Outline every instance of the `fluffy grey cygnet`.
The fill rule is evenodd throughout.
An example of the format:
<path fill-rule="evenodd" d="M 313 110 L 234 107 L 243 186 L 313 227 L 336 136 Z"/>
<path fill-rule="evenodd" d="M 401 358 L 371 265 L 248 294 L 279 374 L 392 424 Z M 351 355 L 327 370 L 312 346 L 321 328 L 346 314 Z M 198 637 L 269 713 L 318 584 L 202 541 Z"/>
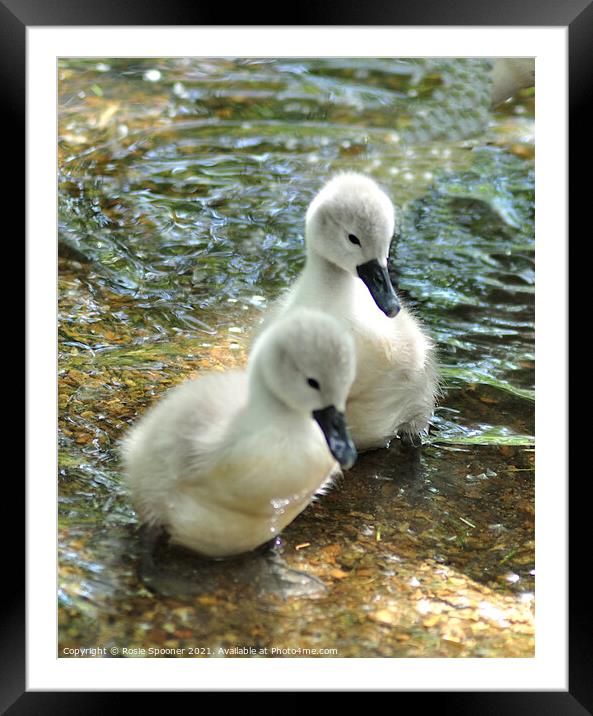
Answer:
<path fill-rule="evenodd" d="M 351 338 L 334 319 L 322 313 L 302 308 L 283 318 L 261 334 L 254 345 L 246 371 L 208 374 L 174 388 L 142 417 L 123 441 L 122 451 L 127 483 L 142 523 L 165 528 L 172 541 L 211 557 L 222 557 L 249 551 L 272 539 L 302 511 L 340 466 L 351 467 L 357 455 L 344 421 L 344 408 L 355 370 L 354 346 Z"/>
<path fill-rule="evenodd" d="M 338 320 L 356 342 L 356 376 L 347 402 L 346 417 L 358 450 L 385 446 L 395 434 L 414 444 L 419 444 L 429 425 L 438 391 L 438 381 L 433 342 L 419 321 L 399 300 L 392 286 L 387 270 L 387 260 L 395 225 L 395 211 L 391 200 L 372 179 L 356 173 L 344 173 L 330 180 L 314 198 L 307 211 L 305 229 L 306 265 L 295 284 L 271 309 L 264 321 L 264 327 L 302 307 L 321 310 Z"/>

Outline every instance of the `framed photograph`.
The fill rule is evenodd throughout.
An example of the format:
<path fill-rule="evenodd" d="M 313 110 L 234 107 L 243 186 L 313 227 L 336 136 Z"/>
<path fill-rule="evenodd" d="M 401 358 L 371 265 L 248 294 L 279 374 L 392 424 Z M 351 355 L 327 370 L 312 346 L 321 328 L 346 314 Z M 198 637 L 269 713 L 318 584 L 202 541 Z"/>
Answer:
<path fill-rule="evenodd" d="M 590 620 L 577 583 L 587 537 L 575 507 L 585 493 L 568 492 L 568 211 L 585 205 L 583 180 L 568 182 L 568 128 L 571 133 L 571 172 L 585 162 L 586 100 L 591 89 L 593 11 L 585 0 L 554 8 L 533 3 L 503 10 L 490 4 L 310 9 L 294 25 L 218 24 L 219 13 L 169 4 L 59 3 L 49 6 L 2 0 L 0 12 L 7 111 L 18 134 L 26 116 L 27 378 L 26 578 L 24 594 L 4 612 L 1 702 L 7 713 L 105 712 L 118 691 L 399 691 L 442 699 L 459 713 L 591 713 L 593 702 L 586 637 Z"/>

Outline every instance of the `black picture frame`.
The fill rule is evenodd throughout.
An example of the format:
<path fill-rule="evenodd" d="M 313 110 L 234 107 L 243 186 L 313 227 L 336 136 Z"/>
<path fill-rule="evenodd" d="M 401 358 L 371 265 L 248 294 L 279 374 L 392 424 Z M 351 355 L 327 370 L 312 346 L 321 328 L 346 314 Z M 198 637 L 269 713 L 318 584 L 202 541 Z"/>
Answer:
<path fill-rule="evenodd" d="M 587 178 L 591 121 L 590 101 L 593 94 L 593 0 L 514 0 L 451 0 L 416 0 L 412 3 L 389 3 L 385 0 L 369 0 L 359 4 L 337 0 L 331 3 L 300 2 L 291 18 L 278 16 L 276 22 L 258 22 L 257 8 L 250 6 L 226 8 L 179 0 L 100 0 L 0 0 L 0 83 L 7 142 L 5 153 L 14 152 L 14 161 L 10 162 L 11 188 L 3 194 L 10 205 L 18 206 L 24 181 L 23 154 L 15 138 L 24 135 L 25 108 L 26 28 L 34 26 L 111 25 L 225 25 L 230 13 L 236 25 L 305 25 L 568 26 L 569 48 L 570 218 L 574 228 L 581 212 L 591 203 L 591 180 Z M 589 644 L 593 631 L 585 573 L 590 572 L 584 545 L 589 545 L 588 521 L 580 518 L 579 505 L 590 512 L 591 481 L 586 468 L 569 495 L 569 572 L 569 690 L 565 692 L 421 692 L 421 706 L 438 708 L 440 712 L 486 716 L 491 714 L 552 716 L 593 713 L 593 661 Z M 25 688 L 25 602 L 24 579 L 19 583 L 19 575 L 24 575 L 24 554 L 13 548 L 19 533 L 11 523 L 3 521 L 6 551 L 16 557 L 13 567 L 5 566 L 4 604 L 0 618 L 0 710 L 13 716 L 24 714 L 97 714 L 137 707 L 137 693 L 27 692 Z M 17 515 L 16 505 L 24 505 L 23 485 L 10 470 L 4 478 L 4 505 Z M 410 693 L 398 693 L 396 708 L 402 709 L 402 699 Z M 583 229 L 582 246 L 589 241 L 590 230 Z M 19 167 L 23 167 L 23 183 L 18 180 Z M 414 704 L 417 709 L 419 693 L 413 693 Z M 568 430 L 568 426 L 558 425 L 558 431 Z M 570 326 L 579 318 L 575 314 Z"/>

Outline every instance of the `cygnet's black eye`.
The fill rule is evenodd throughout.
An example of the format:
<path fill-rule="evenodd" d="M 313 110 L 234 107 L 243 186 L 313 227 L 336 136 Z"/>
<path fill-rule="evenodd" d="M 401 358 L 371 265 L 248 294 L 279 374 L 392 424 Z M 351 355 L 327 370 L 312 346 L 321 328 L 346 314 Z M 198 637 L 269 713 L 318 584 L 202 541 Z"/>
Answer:
<path fill-rule="evenodd" d="M 352 244 L 360 245 L 360 240 L 354 235 L 349 233 L 348 238 Z"/>
<path fill-rule="evenodd" d="M 320 388 L 318 381 L 312 378 L 308 378 L 307 381 L 308 385 L 313 388 L 317 390 L 321 389 Z"/>

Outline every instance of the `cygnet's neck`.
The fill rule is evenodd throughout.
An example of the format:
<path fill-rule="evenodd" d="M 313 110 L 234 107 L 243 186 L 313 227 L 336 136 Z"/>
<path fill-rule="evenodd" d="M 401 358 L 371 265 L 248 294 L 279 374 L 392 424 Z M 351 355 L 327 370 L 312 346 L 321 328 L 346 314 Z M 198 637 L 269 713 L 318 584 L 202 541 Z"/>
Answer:
<path fill-rule="evenodd" d="M 263 374 L 263 365 L 256 359 L 248 371 L 248 397 L 246 407 L 241 416 L 242 423 L 251 431 L 256 431 L 262 427 L 280 423 L 292 425 L 301 423 L 306 419 L 306 415 L 293 409 L 277 397 L 266 384 Z"/>
<path fill-rule="evenodd" d="M 352 274 L 327 260 L 313 249 L 308 247 L 307 252 L 305 266 L 300 276 L 297 291 L 297 298 L 298 304 L 317 308 L 321 307 L 326 310 L 332 305 L 338 304 L 344 312 L 348 304 L 352 302 L 355 289 L 356 278 Z"/>

